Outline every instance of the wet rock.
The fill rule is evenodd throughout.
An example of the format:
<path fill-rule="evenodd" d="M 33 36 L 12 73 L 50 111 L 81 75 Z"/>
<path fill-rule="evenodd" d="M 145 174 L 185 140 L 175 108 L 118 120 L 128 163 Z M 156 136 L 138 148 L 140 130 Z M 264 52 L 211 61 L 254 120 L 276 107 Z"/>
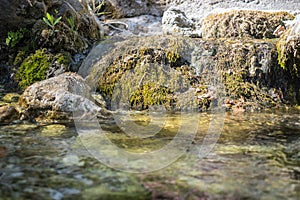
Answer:
<path fill-rule="evenodd" d="M 16 111 L 15 107 L 11 106 L 7 105 L 9 106 L 4 106 L 0 107 L 0 124 L 7 124 L 12 122 L 13 121 L 18 119 L 19 114 L 17 110 Z"/>
<path fill-rule="evenodd" d="M 0 146 L 0 158 L 3 158 L 7 156 L 8 152 L 7 148 L 4 146 Z"/>
<path fill-rule="evenodd" d="M 126 182 L 125 186 L 121 186 L 113 188 L 110 187 L 103 184 L 89 188 L 83 191 L 82 196 L 84 200 L 87 200 L 91 199 L 95 200 L 100 199 L 118 199 L 122 200 L 129 199 L 144 200 L 151 199 L 150 196 L 149 192 L 143 187 L 139 183 L 126 180 Z M 116 183 L 114 184 L 118 184 L 120 183 Z"/>
<path fill-rule="evenodd" d="M 68 155 L 64 157 L 62 161 L 66 166 L 84 166 L 85 162 L 84 164 L 84 161 L 80 161 L 80 158 L 76 155 Z"/>
<path fill-rule="evenodd" d="M 91 99 L 90 94 L 90 88 L 80 76 L 74 73 L 64 73 L 64 74 L 36 83 L 27 88 L 21 96 L 19 102 L 19 103 L 23 110 L 24 114 L 28 117 L 38 117 L 42 118 L 59 119 L 69 119 L 73 118 L 72 113 L 75 112 L 79 115 L 88 115 L 92 117 L 97 115 L 101 115 L 102 108 L 97 106 Z"/>

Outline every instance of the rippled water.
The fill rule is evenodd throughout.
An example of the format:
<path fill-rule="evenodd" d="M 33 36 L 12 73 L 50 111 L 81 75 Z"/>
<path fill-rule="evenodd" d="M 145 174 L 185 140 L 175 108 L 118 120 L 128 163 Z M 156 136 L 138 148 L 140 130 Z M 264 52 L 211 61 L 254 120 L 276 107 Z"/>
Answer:
<path fill-rule="evenodd" d="M 184 116 L 177 114 L 169 114 L 163 117 L 150 117 L 146 114 L 141 113 L 129 115 L 123 123 L 128 124 L 134 123 L 147 128 L 151 124 L 158 133 L 141 139 L 138 131 L 134 131 L 138 135 L 130 136 L 122 131 L 122 124 L 111 121 L 101 121 L 102 134 L 117 147 L 127 152 L 146 154 L 158 150 L 171 143 L 176 136 L 181 126 L 193 128 L 196 118 L 198 127 L 195 137 L 189 137 L 190 134 L 183 134 L 179 140 L 192 143 L 177 161 L 162 169 L 148 173 L 128 173 L 110 168 L 98 161 L 86 150 L 91 147 L 78 134 L 74 124 L 24 124 L 0 126 L 0 199 L 166 199 L 300 199 L 300 116 L 298 110 L 293 111 L 278 111 L 255 113 L 225 113 L 221 134 L 216 145 L 209 155 L 200 159 L 199 153 L 216 115 L 207 113 Z M 146 169 L 149 163 L 127 160 L 127 169 Z M 170 155 L 161 154 L 157 160 L 153 160 L 150 166 L 158 165 Z M 114 155 L 109 150 L 109 144 L 100 141 L 102 149 L 106 149 L 109 155 Z M 117 160 L 119 164 L 123 162 L 116 153 L 110 161 Z"/>

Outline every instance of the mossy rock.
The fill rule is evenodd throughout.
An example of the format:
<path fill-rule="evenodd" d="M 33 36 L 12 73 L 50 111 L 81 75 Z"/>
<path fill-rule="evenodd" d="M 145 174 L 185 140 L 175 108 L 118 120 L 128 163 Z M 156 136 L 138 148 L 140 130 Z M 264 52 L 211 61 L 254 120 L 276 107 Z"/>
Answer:
<path fill-rule="evenodd" d="M 69 56 L 65 54 L 59 53 L 55 55 L 47 51 L 47 49 L 42 49 L 38 50 L 33 54 L 29 56 L 24 60 L 20 66 L 20 67 L 17 72 L 16 77 L 19 82 L 19 86 L 24 89 L 29 86 L 36 82 L 58 75 L 68 70 L 70 63 L 70 58 Z"/>
<path fill-rule="evenodd" d="M 112 109 L 112 104 L 119 104 L 123 102 L 127 105 L 118 109 L 147 109 L 154 105 L 162 105 L 168 109 L 180 109 L 182 104 L 190 104 L 201 110 L 210 110 L 216 105 L 222 106 L 228 100 L 236 104 L 242 104 L 243 108 L 251 110 L 265 109 L 282 106 L 286 104 L 294 104 L 296 87 L 289 74 L 279 66 L 277 58 L 276 40 L 269 41 L 245 38 L 240 39 L 234 38 L 228 39 L 224 38 L 216 39 L 196 39 L 184 37 L 161 36 L 159 37 L 133 38 L 116 43 L 115 49 L 107 53 L 93 65 L 86 79 L 99 93 L 103 95 L 108 103 L 108 107 Z M 92 55 L 98 55 L 94 51 Z M 102 48 L 97 47 L 98 51 Z"/>
<path fill-rule="evenodd" d="M 177 98 L 172 94 L 179 89 L 175 86 L 166 82 L 171 81 L 177 82 L 182 78 L 176 68 L 184 64 L 184 58 L 180 57 L 176 49 L 177 48 L 170 49 L 141 47 L 139 48 L 129 50 L 119 57 L 114 59 L 113 63 L 108 67 L 99 81 L 97 91 L 105 97 L 108 102 L 115 101 L 120 102 L 120 99 L 115 99 L 114 94 L 121 94 L 118 87 L 119 83 L 130 82 L 126 88 L 122 88 L 123 93 L 127 93 L 126 97 L 121 95 L 123 100 L 126 98 L 129 100 L 129 106 L 131 109 L 140 110 L 149 109 L 150 106 L 161 105 L 166 109 L 172 109 Z M 187 83 L 189 78 L 184 78 Z"/>
<path fill-rule="evenodd" d="M 236 11 L 231 11 L 222 13 L 212 14 L 203 19 L 203 38 L 220 38 L 243 37 L 248 37 L 258 39 L 274 38 L 276 37 L 273 33 L 279 25 L 283 25 L 283 20 L 292 20 L 295 16 L 286 12 L 273 12 L 249 10 L 240 10 Z"/>

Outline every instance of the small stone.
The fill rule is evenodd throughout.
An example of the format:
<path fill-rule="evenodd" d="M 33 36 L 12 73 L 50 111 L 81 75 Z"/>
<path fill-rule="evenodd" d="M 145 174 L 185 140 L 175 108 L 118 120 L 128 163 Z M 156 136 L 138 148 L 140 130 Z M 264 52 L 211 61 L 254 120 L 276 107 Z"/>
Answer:
<path fill-rule="evenodd" d="M 47 137 L 51 137 L 60 136 L 65 133 L 66 129 L 67 128 L 63 125 L 59 124 L 53 124 L 51 125 L 46 126 L 42 129 L 41 134 L 41 135 Z"/>
<path fill-rule="evenodd" d="M 4 146 L 0 146 L 0 158 L 6 157 L 7 155 L 7 148 Z"/>
<path fill-rule="evenodd" d="M 8 124 L 15 120 L 17 120 L 19 115 L 18 111 L 14 108 L 16 107 L 10 106 L 9 105 L 7 106 L 0 107 L 0 124 Z"/>

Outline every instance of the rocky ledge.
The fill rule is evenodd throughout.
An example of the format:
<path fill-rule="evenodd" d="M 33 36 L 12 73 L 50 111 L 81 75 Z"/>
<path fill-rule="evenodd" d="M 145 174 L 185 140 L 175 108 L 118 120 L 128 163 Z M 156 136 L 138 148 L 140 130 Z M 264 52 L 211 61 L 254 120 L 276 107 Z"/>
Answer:
<path fill-rule="evenodd" d="M 256 110 L 298 105 L 300 101 L 300 75 L 299 68 L 300 58 L 299 49 L 300 37 L 299 33 L 300 22 L 297 11 L 293 9 L 296 2 L 288 4 L 282 1 L 245 1 L 233 0 L 217 1 L 213 0 L 201 1 L 190 0 L 186 1 L 175 0 L 154 2 L 150 1 L 127 1 L 109 0 L 98 12 L 111 12 L 112 19 L 104 15 L 97 17 L 92 13 L 96 8 L 93 1 L 80 3 L 69 0 L 54 4 L 36 1 L 32 7 L 23 7 L 32 11 L 40 9 L 39 4 L 46 6 L 45 14 L 49 13 L 55 19 L 62 19 L 56 26 L 52 28 L 42 21 L 40 16 L 26 21 L 27 25 L 37 30 L 37 38 L 28 46 L 29 50 L 22 47 L 27 42 L 22 39 L 12 47 L 11 40 L 3 50 L 10 48 L 11 55 L 6 57 L 7 63 L 1 62 L 0 66 L 11 65 L 13 69 L 5 67 L 5 81 L 9 77 L 18 82 L 19 86 L 25 89 L 19 100 L 19 105 L 10 105 L 6 103 L 1 106 L 1 122 L 8 123 L 18 118 L 32 120 L 69 120 L 74 118 L 74 113 L 95 117 L 107 117 L 106 109 L 141 110 L 150 109 L 207 111 L 220 107 L 235 111 Z M 72 28 L 71 20 L 73 15 L 84 21 L 76 30 Z M 88 32 L 84 31 L 88 21 L 93 22 Z M 139 19 L 148 20 L 148 25 L 144 23 L 134 23 Z M 162 16 L 162 27 L 157 21 Z M 135 13 L 133 8 L 142 8 Z M 11 8 L 15 8 L 16 4 L 10 4 Z M 134 17 L 126 20 L 122 17 Z M 10 75 L 15 69 L 16 73 Z M 161 29 L 165 34 L 161 35 Z"/>

